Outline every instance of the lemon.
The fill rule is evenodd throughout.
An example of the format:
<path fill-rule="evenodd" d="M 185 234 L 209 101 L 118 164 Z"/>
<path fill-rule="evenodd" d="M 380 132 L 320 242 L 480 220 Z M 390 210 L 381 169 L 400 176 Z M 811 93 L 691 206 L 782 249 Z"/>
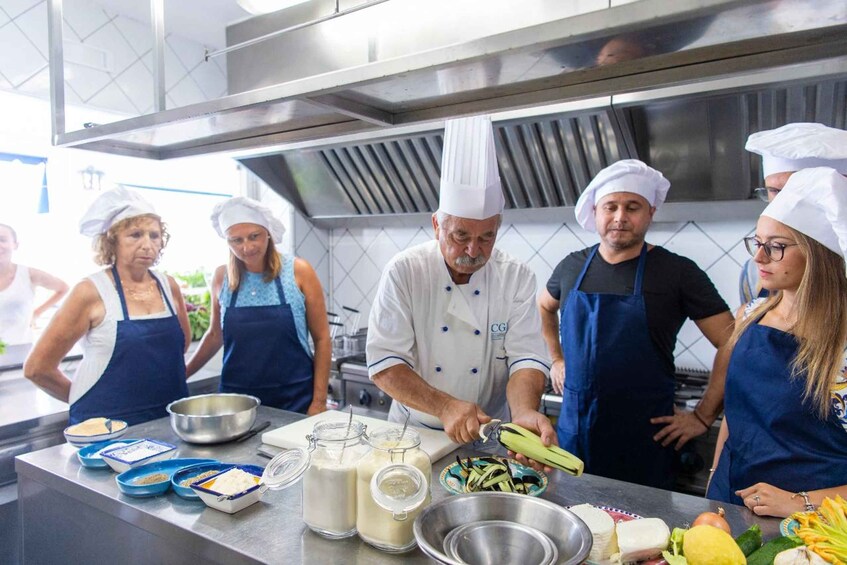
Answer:
<path fill-rule="evenodd" d="M 683 552 L 690 565 L 743 565 L 747 562 L 744 554 L 731 536 L 721 529 L 707 525 L 699 525 L 692 528 L 685 533 L 683 540 Z"/>

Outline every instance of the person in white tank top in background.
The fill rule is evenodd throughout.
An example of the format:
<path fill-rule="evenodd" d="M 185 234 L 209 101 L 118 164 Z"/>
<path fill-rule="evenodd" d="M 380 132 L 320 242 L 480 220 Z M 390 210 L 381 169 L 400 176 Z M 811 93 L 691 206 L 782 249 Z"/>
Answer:
<path fill-rule="evenodd" d="M 33 339 L 32 323 L 48 309 L 59 302 L 68 292 L 68 285 L 59 278 L 41 270 L 32 268 L 13 262 L 13 254 L 18 248 L 17 232 L 9 225 L 0 222 L 0 341 L 9 344 L 31 343 Z M 35 293 L 38 286 L 53 292 L 46 300 L 36 307 L 35 302 Z"/>
<path fill-rule="evenodd" d="M 99 195 L 80 221 L 80 233 L 93 237 L 96 263 L 106 267 L 77 284 L 35 345 L 24 365 L 24 375 L 47 393 L 70 404 L 69 421 L 74 424 L 92 417 L 105 417 L 123 420 L 132 425 L 166 416 L 167 403 L 188 396 L 184 358 L 191 336 L 186 309 L 180 290 L 173 278 L 153 270 L 168 240 L 166 226 L 150 204 L 134 191 L 119 187 Z M 59 367 L 61 360 L 79 339 L 83 349 L 83 358 L 72 381 Z"/>

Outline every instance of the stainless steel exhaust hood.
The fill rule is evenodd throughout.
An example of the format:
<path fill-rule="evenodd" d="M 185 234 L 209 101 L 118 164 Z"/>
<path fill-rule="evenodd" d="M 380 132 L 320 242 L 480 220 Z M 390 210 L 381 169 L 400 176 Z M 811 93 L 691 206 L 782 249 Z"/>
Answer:
<path fill-rule="evenodd" d="M 322 23 L 227 54 L 231 95 L 218 100 L 54 136 L 56 144 L 159 159 L 217 152 L 231 153 L 310 218 L 428 212 L 437 206 L 443 118 L 490 112 L 496 118 L 498 158 L 510 209 L 569 206 L 597 170 L 620 158 L 639 157 L 660 169 L 673 181 L 672 200 L 746 199 L 760 177 L 756 162 L 743 153 L 747 134 L 802 119 L 845 128 L 847 65 L 847 6 L 842 0 L 676 0 L 642 0 L 609 7 L 607 1 L 566 2 L 535 0 L 530 17 L 525 3 L 489 0 L 484 30 L 460 10 L 474 2 L 445 3 L 451 10 L 431 11 L 432 3 L 392 0 L 357 13 L 360 19 L 333 29 Z M 335 1 L 319 0 L 228 28 L 228 42 L 236 43 L 316 17 Z M 391 24 L 361 33 L 330 40 L 381 18 Z"/>

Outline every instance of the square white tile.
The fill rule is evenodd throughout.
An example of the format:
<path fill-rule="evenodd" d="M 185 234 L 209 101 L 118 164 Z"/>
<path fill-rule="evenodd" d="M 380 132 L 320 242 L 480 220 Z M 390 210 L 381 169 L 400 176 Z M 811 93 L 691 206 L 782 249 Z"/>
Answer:
<path fill-rule="evenodd" d="M 754 217 L 749 220 L 717 222 L 698 222 L 698 226 L 725 251 L 729 251 L 745 236 L 752 230 L 755 229 L 757 218 Z"/>
<path fill-rule="evenodd" d="M 693 223 L 689 223 L 672 237 L 664 246 L 668 250 L 693 260 L 701 269 L 706 270 L 724 254 L 723 250 L 716 244 Z"/>
<path fill-rule="evenodd" d="M 0 28 L 0 69 L 5 77 L 15 88 L 39 72 L 47 60 L 14 23 L 9 23 Z"/>
<path fill-rule="evenodd" d="M 584 248 L 585 244 L 578 238 L 573 233 L 567 225 L 561 224 L 550 239 L 542 248 L 538 250 L 538 255 L 552 270 L 569 254 Z"/>
<path fill-rule="evenodd" d="M 396 245 L 391 238 L 387 237 L 383 231 L 383 235 L 375 240 L 366 251 L 367 256 L 371 259 L 377 268 L 382 271 L 391 259 L 401 251 Z"/>
<path fill-rule="evenodd" d="M 348 273 L 352 270 L 353 266 L 361 259 L 364 254 L 364 250 L 358 242 L 347 230 L 335 240 L 333 254 L 336 262 L 343 268 L 343 272 Z"/>
<path fill-rule="evenodd" d="M 185 75 L 181 80 L 168 89 L 168 94 L 176 105 L 176 107 L 186 106 L 205 101 L 205 95 L 200 89 L 189 75 Z"/>
<path fill-rule="evenodd" d="M 14 24 L 18 26 L 23 34 L 30 40 L 43 57 L 49 57 L 48 35 L 47 22 L 48 11 L 46 2 L 43 2 L 24 12 L 14 20 Z M 0 14 L 0 27 L 5 23 L 5 17 Z"/>
<path fill-rule="evenodd" d="M 111 22 L 95 31 L 85 39 L 84 44 L 99 49 L 107 54 L 108 66 L 108 70 L 112 76 L 118 75 L 138 60 L 139 58 L 138 54 L 133 51 L 126 39 Z"/>
<path fill-rule="evenodd" d="M 218 67 L 212 64 L 204 62 L 193 69 L 190 74 L 203 92 L 207 100 L 212 100 L 224 96 L 227 90 L 226 76 L 221 73 Z"/>
<path fill-rule="evenodd" d="M 1 8 L 4 13 L 8 15 L 9 18 L 17 18 L 37 5 L 42 3 L 46 4 L 45 0 L 3 0 Z"/>
<path fill-rule="evenodd" d="M 525 263 L 537 253 L 522 236 L 515 226 L 510 226 L 498 234 L 495 245 L 498 249 Z"/>
<path fill-rule="evenodd" d="M 126 114 L 129 116 L 135 115 L 138 111 L 129 98 L 118 85 L 113 82 L 88 99 L 87 103 L 93 107 L 104 108 Z"/>
<path fill-rule="evenodd" d="M 724 255 L 707 270 L 707 273 L 720 294 L 727 303 L 733 315 L 740 304 L 739 287 L 739 277 L 742 269 L 741 266 L 728 255 Z"/>
<path fill-rule="evenodd" d="M 350 272 L 350 278 L 356 285 L 365 297 L 375 297 L 376 287 L 379 281 L 381 272 L 367 256 L 363 256 L 361 260 L 354 265 Z"/>
<path fill-rule="evenodd" d="M 149 22 L 140 22 L 125 16 L 119 15 L 112 20 L 113 24 L 125 39 L 137 56 L 142 56 L 148 54 L 153 48 L 153 32 L 152 27 Z"/>
<path fill-rule="evenodd" d="M 81 41 L 85 41 L 90 34 L 108 23 L 110 19 L 106 12 L 99 6 L 86 0 L 72 0 L 63 3 L 63 18 L 66 24 L 65 33 L 70 29 Z"/>
<path fill-rule="evenodd" d="M 140 114 L 146 109 L 153 105 L 153 77 L 151 73 L 141 60 L 138 60 L 122 73 L 113 80 L 121 89 L 131 101 L 137 113 Z"/>
<path fill-rule="evenodd" d="M 111 78 L 107 73 L 83 66 L 71 64 L 66 64 L 65 74 L 66 82 L 73 87 L 77 94 L 87 103 L 92 97 L 111 83 Z"/>

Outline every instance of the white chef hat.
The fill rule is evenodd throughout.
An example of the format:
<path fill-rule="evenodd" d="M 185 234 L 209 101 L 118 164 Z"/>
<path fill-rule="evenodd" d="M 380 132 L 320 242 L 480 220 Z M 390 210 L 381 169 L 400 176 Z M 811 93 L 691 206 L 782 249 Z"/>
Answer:
<path fill-rule="evenodd" d="M 783 188 L 761 214 L 770 217 L 812 238 L 842 257 L 847 258 L 847 178 L 834 169 L 825 167 L 800 170 L 792 174 Z"/>
<path fill-rule="evenodd" d="M 268 230 L 274 243 L 281 243 L 285 230 L 284 224 L 274 216 L 270 209 L 257 201 L 246 197 L 238 196 L 219 203 L 215 207 L 211 216 L 211 220 L 214 228 L 220 237 L 225 238 L 226 232 L 231 226 L 242 223 L 250 223 L 259 225 Z"/>
<path fill-rule="evenodd" d="M 488 218 L 502 213 L 505 203 L 499 175 L 492 124 L 489 117 L 479 116 L 446 121 L 441 173 L 439 211 L 458 217 L 480 220 Z"/>
<path fill-rule="evenodd" d="M 818 123 L 791 123 L 776 129 L 759 132 L 750 135 L 746 144 L 746 150 L 762 156 L 763 177 L 766 177 L 774 173 L 787 172 L 816 167 L 831 167 L 843 174 L 847 174 L 847 131 L 829 127 Z"/>
<path fill-rule="evenodd" d="M 596 226 L 594 216 L 594 208 L 601 199 L 609 194 L 619 192 L 627 192 L 637 194 L 645 198 L 652 207 L 658 208 L 665 200 L 670 187 L 670 182 L 658 171 L 648 166 L 640 160 L 626 159 L 617 162 L 600 171 L 592 180 L 580 196 L 575 206 L 575 217 L 579 224 L 588 231 L 596 232 Z"/>
<path fill-rule="evenodd" d="M 107 232 L 109 228 L 120 221 L 131 217 L 150 214 L 157 215 L 153 206 L 136 192 L 120 185 L 114 188 L 104 192 L 97 197 L 79 221 L 80 234 L 87 236 L 96 236 Z"/>

